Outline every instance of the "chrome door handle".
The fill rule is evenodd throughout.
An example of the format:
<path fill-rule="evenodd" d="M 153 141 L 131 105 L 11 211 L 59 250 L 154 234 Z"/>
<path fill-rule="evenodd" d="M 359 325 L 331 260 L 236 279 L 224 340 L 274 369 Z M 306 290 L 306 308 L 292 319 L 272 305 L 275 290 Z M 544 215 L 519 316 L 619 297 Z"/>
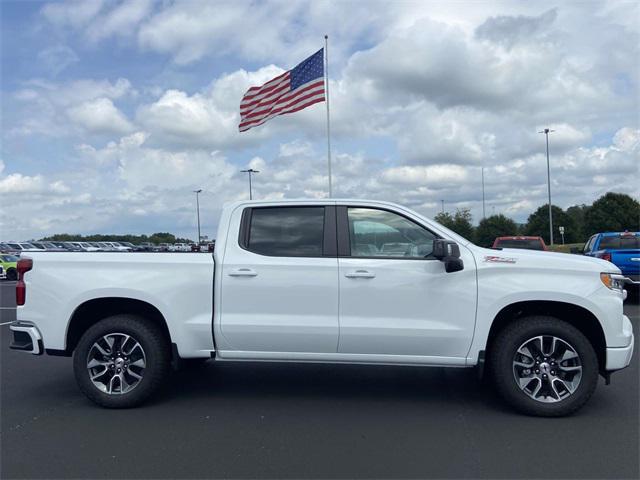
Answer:
<path fill-rule="evenodd" d="M 365 270 L 354 270 L 356 271 L 352 271 L 345 274 L 345 277 L 350 278 L 373 278 L 376 276 L 375 273 Z"/>
<path fill-rule="evenodd" d="M 232 270 L 227 274 L 230 276 L 234 276 L 238 277 L 240 276 L 253 277 L 257 276 L 257 272 L 249 268 L 240 268 Z"/>

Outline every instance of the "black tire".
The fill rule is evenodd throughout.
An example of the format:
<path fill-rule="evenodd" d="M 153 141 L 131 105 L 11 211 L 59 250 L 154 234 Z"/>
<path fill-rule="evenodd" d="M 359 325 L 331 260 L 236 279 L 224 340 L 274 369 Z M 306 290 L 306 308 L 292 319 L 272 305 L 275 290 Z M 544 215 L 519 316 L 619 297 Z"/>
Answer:
<path fill-rule="evenodd" d="M 170 346 L 169 341 L 158 326 L 143 318 L 134 315 L 122 314 L 106 318 L 100 321 L 87 330 L 82 336 L 74 353 L 73 364 L 75 377 L 81 391 L 92 401 L 101 406 L 108 408 L 128 408 L 140 405 L 158 391 L 169 374 L 170 368 Z M 92 382 L 87 365 L 89 353 L 97 341 L 106 335 L 120 333 L 130 336 L 141 345 L 145 358 L 145 366 L 142 378 L 130 392 L 110 394 L 102 391 Z"/>
<path fill-rule="evenodd" d="M 6 279 L 9 281 L 16 281 L 18 277 L 17 272 L 17 270 L 13 268 L 9 268 L 6 273 Z"/>
<path fill-rule="evenodd" d="M 522 413 L 536 416 L 557 417 L 572 414 L 583 406 L 593 394 L 598 383 L 599 369 L 598 360 L 592 345 L 583 333 L 568 323 L 554 317 L 542 316 L 532 316 L 519 319 L 509 324 L 500 331 L 490 347 L 488 365 L 490 374 L 497 390 L 507 403 Z M 551 403 L 547 403 L 534 399 L 519 387 L 514 370 L 514 361 L 517 350 L 527 341 L 540 335 L 556 337 L 570 344 L 578 355 L 582 370 L 582 376 L 574 392 L 567 396 Z M 537 386 L 537 381 L 543 386 L 544 380 L 536 380 L 532 385 Z"/>

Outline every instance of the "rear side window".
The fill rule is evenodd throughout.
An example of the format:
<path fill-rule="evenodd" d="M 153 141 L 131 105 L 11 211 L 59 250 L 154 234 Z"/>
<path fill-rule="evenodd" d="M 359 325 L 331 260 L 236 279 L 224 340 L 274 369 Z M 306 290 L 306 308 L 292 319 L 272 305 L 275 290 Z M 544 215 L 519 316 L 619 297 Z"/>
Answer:
<path fill-rule="evenodd" d="M 251 212 L 248 238 L 246 242 L 247 250 L 263 255 L 272 256 L 301 257 L 319 257 L 323 255 L 323 243 L 325 207 L 278 207 L 254 208 Z"/>

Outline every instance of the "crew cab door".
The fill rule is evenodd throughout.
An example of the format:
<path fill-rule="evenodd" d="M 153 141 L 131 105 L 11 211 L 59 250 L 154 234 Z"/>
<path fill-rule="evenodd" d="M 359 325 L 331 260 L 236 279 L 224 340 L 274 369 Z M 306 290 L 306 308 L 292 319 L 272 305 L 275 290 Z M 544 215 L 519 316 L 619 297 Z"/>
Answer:
<path fill-rule="evenodd" d="M 221 330 L 226 350 L 248 352 L 270 352 L 270 358 L 287 357 L 286 353 L 336 353 L 338 337 L 338 272 L 335 231 L 335 206 L 304 205 L 299 206 L 245 207 L 240 218 L 232 220 L 229 232 L 240 232 L 239 238 L 228 238 L 222 264 L 221 297 L 217 304 L 221 311 Z"/>
<path fill-rule="evenodd" d="M 471 252 L 461 247 L 464 270 L 453 273 L 446 273 L 443 262 L 431 257 L 434 239 L 438 237 L 416 221 L 399 213 L 387 210 L 353 206 L 337 206 L 340 289 L 340 328 L 339 353 L 357 354 L 434 357 L 432 361 L 446 363 L 459 363 L 469 350 L 474 330 L 477 294 L 475 264 Z M 414 358 L 406 361 L 421 361 Z"/>

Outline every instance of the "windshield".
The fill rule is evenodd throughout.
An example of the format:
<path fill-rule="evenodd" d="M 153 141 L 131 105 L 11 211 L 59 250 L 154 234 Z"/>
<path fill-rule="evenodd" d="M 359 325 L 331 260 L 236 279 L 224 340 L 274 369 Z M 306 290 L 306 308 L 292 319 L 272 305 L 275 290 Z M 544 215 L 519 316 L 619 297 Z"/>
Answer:
<path fill-rule="evenodd" d="M 5 262 L 16 262 L 20 259 L 16 256 L 10 255 L 2 255 L 0 258 Z"/>

